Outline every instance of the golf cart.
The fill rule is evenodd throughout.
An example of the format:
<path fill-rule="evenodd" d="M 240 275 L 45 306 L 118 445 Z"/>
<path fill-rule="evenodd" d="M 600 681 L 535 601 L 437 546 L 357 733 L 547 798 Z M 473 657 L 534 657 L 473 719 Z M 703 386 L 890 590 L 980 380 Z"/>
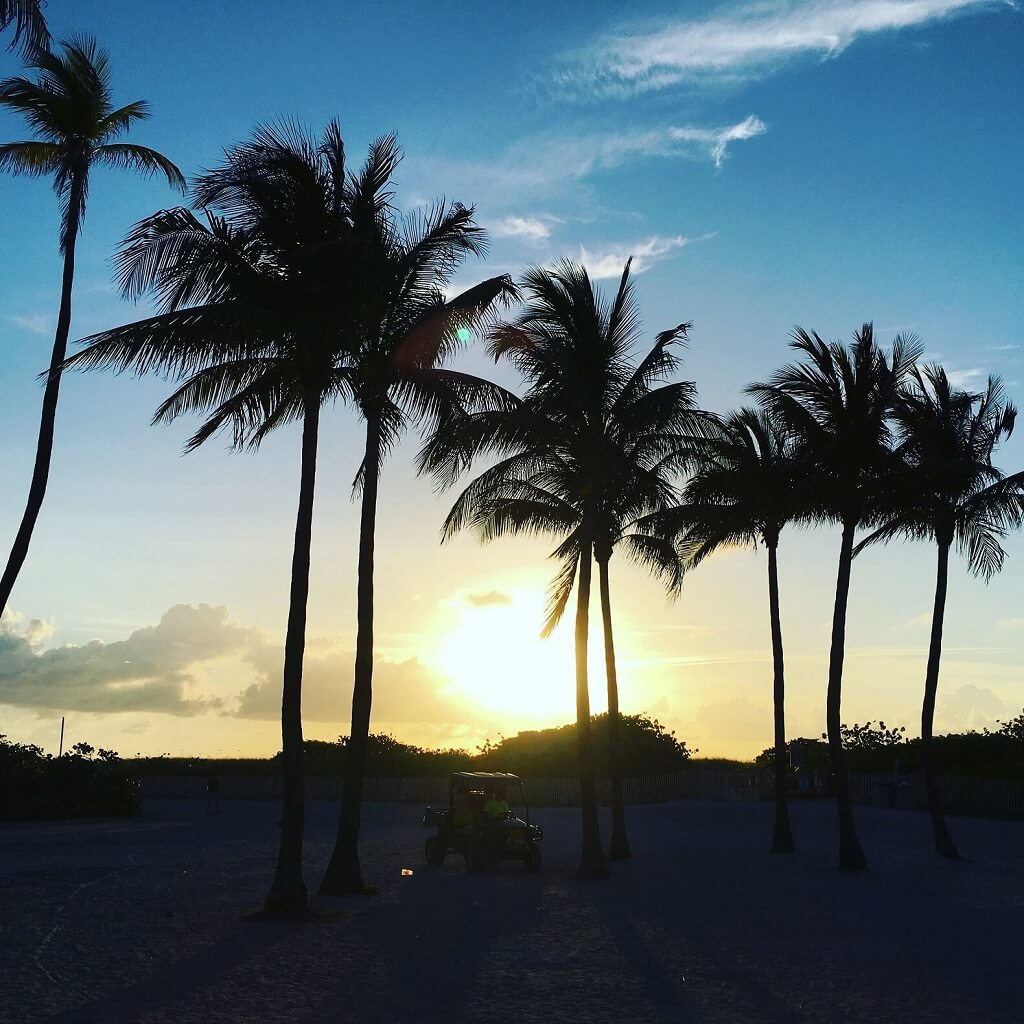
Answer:
<path fill-rule="evenodd" d="M 425 845 L 425 856 L 428 864 L 440 866 L 448 853 L 455 852 L 463 855 L 468 870 L 475 873 L 500 860 L 522 860 L 528 872 L 540 870 L 542 829 L 531 823 L 521 780 L 516 775 L 500 772 L 456 772 L 450 777 L 448 807 L 427 807 L 423 816 L 424 825 L 437 827 L 437 833 L 428 838 Z"/>

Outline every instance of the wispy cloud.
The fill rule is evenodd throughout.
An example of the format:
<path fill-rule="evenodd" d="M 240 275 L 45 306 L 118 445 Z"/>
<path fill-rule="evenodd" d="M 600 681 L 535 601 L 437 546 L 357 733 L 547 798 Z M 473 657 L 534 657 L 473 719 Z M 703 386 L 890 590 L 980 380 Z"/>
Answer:
<path fill-rule="evenodd" d="M 1016 630 L 1017 629 L 1024 629 L 1024 617 L 1016 617 L 999 620 L 997 624 L 998 625 L 1003 628 Z"/>
<path fill-rule="evenodd" d="M 555 77 L 558 84 L 577 94 L 627 96 L 689 82 L 712 81 L 737 81 L 764 76 L 802 57 L 835 57 L 862 36 L 916 27 L 947 17 L 1007 7 L 1005 0 L 793 0 L 742 4 L 702 20 L 676 21 L 632 33 L 622 29 L 601 37 L 582 51 L 569 55 Z"/>
<path fill-rule="evenodd" d="M 987 371 L 980 368 L 967 368 L 969 369 L 952 370 L 948 370 L 947 373 L 950 383 L 957 387 L 964 388 L 975 385 L 984 380 L 987 376 Z"/>
<path fill-rule="evenodd" d="M 484 607 L 505 606 L 510 605 L 514 602 L 512 598 L 509 594 L 496 590 L 478 593 L 470 593 L 466 595 L 466 602 L 473 607 Z"/>
<path fill-rule="evenodd" d="M 716 167 L 720 167 L 726 156 L 728 146 L 733 142 L 747 140 L 764 134 L 767 130 L 765 123 L 758 117 L 752 115 L 734 125 L 716 129 L 677 128 L 669 129 L 672 139 L 680 142 L 695 143 L 706 148 Z"/>
<path fill-rule="evenodd" d="M 44 335 L 52 333 L 54 326 L 54 319 L 48 312 L 22 315 L 14 314 L 9 315 L 5 318 L 16 326 L 33 334 Z"/>
<path fill-rule="evenodd" d="M 629 245 L 616 245 L 593 250 L 580 246 L 580 262 L 586 267 L 592 279 L 618 278 L 622 273 L 626 260 L 632 255 L 633 261 L 631 270 L 633 274 L 642 273 L 671 253 L 696 241 L 701 241 L 714 236 L 706 235 L 693 240 L 680 234 L 673 237 L 653 236 Z"/>
<path fill-rule="evenodd" d="M 517 238 L 530 243 L 542 243 L 551 237 L 551 227 L 549 222 L 538 217 L 508 216 L 495 221 L 489 226 L 492 234 L 500 238 Z"/>
<path fill-rule="evenodd" d="M 428 192 L 442 186 L 446 192 L 471 195 L 482 206 L 502 210 L 525 199 L 554 193 L 595 173 L 618 168 L 636 161 L 655 158 L 709 161 L 720 167 L 734 144 L 764 135 L 769 127 L 757 116 L 751 115 L 738 122 L 719 126 L 679 125 L 575 135 L 564 133 L 525 137 L 516 141 L 492 159 L 476 161 L 422 158 L 408 159 L 405 166 L 417 189 Z M 541 218 L 510 216 L 502 223 L 507 231 L 536 232 Z"/>

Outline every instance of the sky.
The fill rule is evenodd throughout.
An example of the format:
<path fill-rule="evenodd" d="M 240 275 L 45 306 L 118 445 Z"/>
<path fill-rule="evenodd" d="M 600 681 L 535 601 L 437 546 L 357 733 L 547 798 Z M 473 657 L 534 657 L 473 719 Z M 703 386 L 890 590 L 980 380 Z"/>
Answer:
<path fill-rule="evenodd" d="M 395 130 L 406 155 L 396 177 L 398 206 L 408 211 L 441 197 L 473 205 L 492 242 L 487 258 L 462 267 L 457 285 L 569 256 L 609 288 L 632 253 L 645 339 L 686 319 L 694 324 L 682 376 L 697 381 L 702 406 L 724 412 L 743 401 L 743 388 L 789 360 L 788 339 L 795 324 L 844 341 L 866 320 L 886 339 L 912 331 L 963 386 L 980 386 L 992 372 L 1023 402 L 1024 8 L 998 0 L 825 0 L 625 5 L 598 0 L 503 4 L 307 0 L 298 6 L 250 1 L 51 0 L 46 10 L 56 37 L 89 31 L 111 52 L 116 100 L 149 99 L 154 115 L 131 138 L 159 149 L 190 174 L 209 166 L 260 123 L 293 116 L 316 130 L 337 116 L 355 162 L 373 138 Z M 167 382 L 77 373 L 64 381 L 49 491 L 29 557 L 0 630 L 0 733 L 55 751 L 63 713 L 69 738 L 140 754 L 268 755 L 279 749 L 280 678 L 299 461 L 298 429 L 281 429 L 256 453 L 230 454 L 219 440 L 186 457 L 181 450 L 194 424 L 148 425 Z M 385 464 L 378 521 L 374 729 L 423 746 L 464 746 L 574 718 L 571 624 L 539 640 L 551 543 L 513 539 L 482 547 L 471 535 L 440 545 L 439 528 L 453 497 L 414 475 L 415 433 Z M 771 665 L 764 552 L 724 552 L 694 572 L 677 602 L 620 558 L 611 563 L 622 709 L 654 715 L 704 755 L 748 757 L 771 744 Z M 5 556 L 23 509 L 59 289 L 56 200 L 44 181 L 0 176 L 0 534 Z M 303 704 L 306 737 L 331 740 L 349 729 L 359 509 L 350 495 L 363 441 L 351 410 L 332 409 L 322 424 Z M 868 550 L 853 567 L 843 720 L 881 720 L 917 735 L 934 579 L 934 550 L 923 544 Z M 936 726 L 942 731 L 991 726 L 1024 707 L 1024 538 L 1010 539 L 1006 569 L 987 586 L 956 563 L 951 579 Z M 779 552 L 790 736 L 821 733 L 838 530 L 786 531 Z M 181 201 L 164 184 L 101 168 L 94 174 L 77 266 L 72 338 L 145 315 L 146 307 L 123 303 L 111 281 L 110 257 L 134 221 Z M 515 388 L 515 379 L 471 347 L 459 363 Z M 591 637 L 592 705 L 605 708 L 600 637 Z M 1001 463 L 1010 471 L 1024 465 L 1024 431 L 1005 445 Z M 24 138 L 22 124 L 0 111 L 0 140 Z M 18 73 L 17 55 L 0 50 L 0 75 Z"/>

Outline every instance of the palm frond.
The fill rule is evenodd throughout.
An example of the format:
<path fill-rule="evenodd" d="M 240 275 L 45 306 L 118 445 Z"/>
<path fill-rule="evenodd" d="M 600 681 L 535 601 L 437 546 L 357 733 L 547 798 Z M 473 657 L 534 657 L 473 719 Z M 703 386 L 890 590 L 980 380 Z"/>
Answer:
<path fill-rule="evenodd" d="M 14 50 L 20 46 L 25 56 L 31 56 L 32 52 L 39 49 L 48 50 L 51 43 L 51 36 L 42 10 L 46 0 L 0 0 L 0 32 L 6 29 L 13 23 L 15 27 L 14 34 L 9 44 L 9 49 Z"/>
<path fill-rule="evenodd" d="M 185 193 L 186 183 L 183 175 L 174 163 L 153 149 L 138 144 L 105 144 L 95 151 L 94 158 L 98 161 L 112 166 L 133 170 L 147 177 L 157 174 L 162 174 L 173 188 Z"/>

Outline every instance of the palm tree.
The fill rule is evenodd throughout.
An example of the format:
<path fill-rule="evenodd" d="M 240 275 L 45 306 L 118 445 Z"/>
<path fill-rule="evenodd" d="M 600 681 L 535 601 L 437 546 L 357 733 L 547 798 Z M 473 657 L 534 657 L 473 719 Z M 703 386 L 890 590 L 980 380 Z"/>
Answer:
<path fill-rule="evenodd" d="M 777 555 L 781 529 L 801 515 L 798 465 L 794 458 L 792 438 L 780 422 L 764 410 L 744 408 L 723 420 L 719 435 L 692 446 L 686 460 L 691 471 L 681 504 L 645 519 L 641 525 L 656 535 L 670 537 L 678 541 L 686 572 L 695 568 L 706 558 L 723 547 L 755 547 L 760 542 L 767 550 L 769 607 L 774 671 L 775 811 L 772 853 L 792 852 L 795 848 L 788 813 L 787 793 L 788 783 L 785 713 L 784 655 L 780 611 Z"/>
<path fill-rule="evenodd" d="M 35 176 L 51 175 L 64 213 L 59 245 L 64 261 L 61 296 L 54 342 L 45 387 L 35 461 L 25 511 L 0 582 L 0 616 L 5 609 L 27 554 L 46 490 L 52 454 L 62 363 L 66 354 L 70 328 L 76 242 L 86 208 L 90 171 L 94 165 L 122 167 L 148 175 L 162 173 L 173 187 L 184 188 L 184 179 L 176 166 L 156 151 L 139 145 L 116 142 L 136 122 L 149 117 L 148 103 L 140 100 L 115 109 L 111 97 L 111 71 L 107 54 L 87 37 L 62 42 L 60 55 L 36 48 L 27 65 L 39 73 L 36 82 L 20 76 L 0 81 L 0 105 L 22 114 L 38 138 L 0 145 L 0 170 Z M 28 6 L 14 3 L 15 17 L 28 10 Z"/>
<path fill-rule="evenodd" d="M 439 204 L 424 214 L 399 221 L 390 213 L 374 219 L 367 234 L 362 286 L 346 340 L 346 371 L 352 398 L 365 424 L 364 454 L 355 485 L 362 492 L 357 577 L 357 632 L 351 721 L 336 842 L 320 888 L 322 894 L 372 892 L 364 884 L 358 850 L 362 796 L 368 750 L 372 702 L 375 536 L 378 484 L 383 460 L 411 422 L 432 430 L 456 410 L 475 408 L 480 401 L 504 403 L 510 396 L 488 382 L 440 365 L 467 339 L 495 301 L 516 294 L 510 280 L 504 276 L 489 279 L 446 301 L 443 289 L 467 255 L 482 255 L 486 248 L 484 231 L 473 222 L 473 208 Z"/>
<path fill-rule="evenodd" d="M 0 33 L 12 24 L 15 26 L 14 36 L 10 43 L 9 49 L 16 49 L 20 42 L 24 54 L 28 56 L 37 49 L 49 49 L 51 39 L 42 10 L 46 0 L 0 0 Z"/>
<path fill-rule="evenodd" d="M 629 856 L 622 803 L 618 740 L 619 718 L 608 566 L 613 550 L 620 545 L 638 562 L 670 575 L 679 569 L 672 543 L 633 528 L 638 518 L 665 506 L 674 494 L 668 473 L 678 448 L 701 423 L 694 406 L 695 388 L 689 381 L 653 387 L 679 365 L 672 345 L 685 336 L 689 324 L 662 333 L 649 353 L 637 364 L 631 358 L 639 323 L 627 263 L 614 298 L 608 304 L 597 294 L 585 269 L 566 261 L 551 270 L 530 269 L 521 284 L 530 301 L 516 320 L 493 331 L 490 350 L 496 359 L 508 359 L 527 382 L 526 396 L 508 409 L 480 412 L 449 423 L 426 444 L 419 464 L 449 486 L 481 455 L 499 456 L 501 460 L 470 483 L 457 500 L 443 527 L 444 538 L 465 527 L 474 528 L 485 541 L 508 534 L 553 534 L 561 539 L 553 554 L 563 565 L 551 589 L 545 634 L 558 622 L 578 582 L 575 643 L 578 753 L 581 783 L 583 838 L 579 877 L 607 878 L 598 827 L 588 684 L 587 646 L 593 559 L 599 566 L 609 698 L 609 732 L 614 814 L 612 856 Z"/>
<path fill-rule="evenodd" d="M 794 437 L 796 451 L 805 468 L 803 479 L 808 488 L 808 517 L 822 521 L 838 521 L 842 528 L 830 651 L 826 713 L 829 751 L 837 799 L 839 834 L 839 867 L 845 870 L 861 870 L 868 866 L 856 832 L 841 729 L 841 699 L 846 620 L 855 535 L 859 526 L 870 523 L 879 481 L 892 465 L 890 418 L 901 384 L 921 351 L 915 337 L 899 335 L 888 357 L 876 343 L 872 324 L 864 324 L 848 348 L 797 328 L 791 346 L 803 356 L 803 361 L 781 368 L 767 384 L 753 384 L 749 389 Z"/>
<path fill-rule="evenodd" d="M 921 755 L 936 852 L 945 857 L 959 860 L 959 853 L 946 824 L 937 779 L 933 742 L 933 722 L 939 676 L 950 550 L 954 544 L 967 557 L 969 571 L 987 581 L 1002 568 L 1005 552 L 1000 542 L 1010 529 L 1024 525 L 1024 472 L 1007 478 L 992 462 L 1000 441 L 1011 434 L 1017 410 L 1004 399 L 1000 380 L 991 377 L 983 394 L 975 395 L 953 387 L 942 367 L 931 365 L 914 371 L 910 384 L 900 394 L 894 417 L 902 442 L 902 459 L 883 489 L 882 525 L 856 547 L 855 554 L 871 543 L 901 536 L 934 542 L 937 549 L 936 583 L 921 723 Z"/>
<path fill-rule="evenodd" d="M 302 874 L 304 799 L 301 691 L 320 409 L 330 399 L 351 397 L 353 390 L 344 330 L 361 293 L 369 221 L 380 218 L 387 203 L 386 188 L 396 149 L 391 136 L 376 141 L 360 174 L 347 176 L 341 129 L 332 121 L 318 141 L 292 124 L 259 128 L 251 141 L 231 148 L 220 166 L 196 179 L 191 192 L 192 208 L 161 211 L 137 225 L 114 262 L 121 287 L 128 298 L 150 293 L 162 304 L 159 314 L 85 339 L 85 348 L 66 362 L 69 367 L 154 372 L 180 380 L 180 385 L 158 409 L 153 422 L 166 422 L 186 413 L 202 413 L 206 418 L 186 446 L 191 451 L 227 427 L 234 448 L 257 447 L 274 428 L 296 421 L 302 424 L 299 498 L 293 548 L 282 688 L 283 817 L 276 871 L 263 911 L 268 917 L 305 913 L 307 893 Z"/>

